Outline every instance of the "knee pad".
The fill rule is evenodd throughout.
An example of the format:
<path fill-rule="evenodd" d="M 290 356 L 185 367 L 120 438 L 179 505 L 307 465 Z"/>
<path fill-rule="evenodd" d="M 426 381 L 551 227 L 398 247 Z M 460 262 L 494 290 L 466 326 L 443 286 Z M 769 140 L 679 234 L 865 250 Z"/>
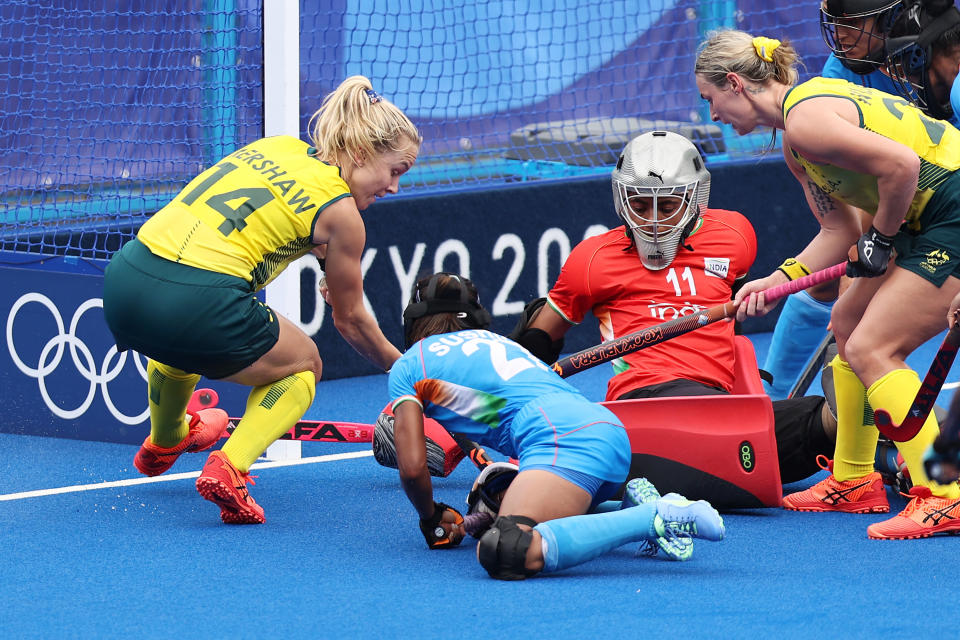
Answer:
<path fill-rule="evenodd" d="M 503 580 L 522 580 L 539 572 L 535 570 L 530 570 L 525 567 L 526 554 L 532 541 L 532 531 L 521 529 L 516 525 L 523 524 L 533 527 L 537 522 L 527 517 L 514 515 L 515 516 L 498 517 L 480 539 L 477 546 L 477 556 L 480 563 L 492 578 Z"/>

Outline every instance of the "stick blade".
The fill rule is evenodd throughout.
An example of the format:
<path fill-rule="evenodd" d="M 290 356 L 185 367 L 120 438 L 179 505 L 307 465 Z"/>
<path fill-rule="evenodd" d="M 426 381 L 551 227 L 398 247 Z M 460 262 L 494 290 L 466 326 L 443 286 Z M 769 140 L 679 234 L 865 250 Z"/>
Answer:
<path fill-rule="evenodd" d="M 915 437 L 922 427 L 925 420 L 916 419 L 910 415 L 906 417 L 901 425 L 895 425 L 889 413 L 884 409 L 877 409 L 874 413 L 874 419 L 877 429 L 885 436 L 895 442 L 903 442 L 908 441 Z"/>

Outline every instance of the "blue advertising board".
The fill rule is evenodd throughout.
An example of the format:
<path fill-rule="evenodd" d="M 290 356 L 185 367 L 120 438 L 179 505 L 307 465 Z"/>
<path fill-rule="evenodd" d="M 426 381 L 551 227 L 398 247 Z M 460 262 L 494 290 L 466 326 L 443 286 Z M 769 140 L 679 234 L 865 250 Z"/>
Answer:
<path fill-rule="evenodd" d="M 528 300 L 547 294 L 572 247 L 586 237 L 617 225 L 608 177 L 525 184 L 513 187 L 416 198 L 390 197 L 364 211 L 368 239 L 362 262 L 366 302 L 390 341 L 402 348 L 402 312 L 417 278 L 442 269 L 473 278 L 493 319 L 492 330 L 508 334 Z M 0 380 L 9 411 L 0 431 L 132 443 L 140 442 L 148 432 L 144 357 L 132 352 L 118 353 L 102 315 L 102 273 L 105 261 L 7 253 L 2 256 L 0 310 L 6 320 L 6 354 L 0 358 Z M 711 206 L 739 210 L 752 221 L 760 240 L 752 275 L 765 276 L 784 258 L 796 254 L 815 233 L 816 223 L 803 201 L 801 191 L 781 161 L 717 167 L 713 172 Z M 381 373 L 343 341 L 316 289 L 322 273 L 312 256 L 292 264 L 284 275 L 294 285 L 266 298 L 316 341 L 324 364 L 324 379 Z M 593 318 L 568 333 L 565 351 L 578 351 L 600 341 Z M 226 409 L 243 407 L 248 390 L 236 384 L 203 381 L 217 390 Z M 744 325 L 745 332 L 771 330 L 776 317 L 772 314 Z"/>

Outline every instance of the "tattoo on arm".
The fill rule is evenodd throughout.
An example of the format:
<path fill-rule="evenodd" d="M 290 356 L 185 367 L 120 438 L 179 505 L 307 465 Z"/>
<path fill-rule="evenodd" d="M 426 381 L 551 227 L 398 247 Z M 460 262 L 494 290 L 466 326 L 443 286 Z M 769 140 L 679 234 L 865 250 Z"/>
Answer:
<path fill-rule="evenodd" d="M 808 191 L 815 206 L 814 213 L 818 219 L 822 221 L 830 211 L 836 211 L 836 205 L 832 198 L 823 191 L 814 181 L 807 180 Z"/>

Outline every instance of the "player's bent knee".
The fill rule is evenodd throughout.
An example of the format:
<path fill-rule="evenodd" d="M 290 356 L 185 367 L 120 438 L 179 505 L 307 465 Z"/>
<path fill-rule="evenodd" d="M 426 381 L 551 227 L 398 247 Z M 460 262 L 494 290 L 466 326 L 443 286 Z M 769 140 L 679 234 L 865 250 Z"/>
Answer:
<path fill-rule="evenodd" d="M 312 360 L 310 369 L 314 376 L 315 383 L 321 379 L 322 375 L 323 364 L 318 352 L 314 362 Z"/>
<path fill-rule="evenodd" d="M 477 556 L 479 562 L 492 578 L 503 580 L 521 580 L 536 574 L 538 570 L 527 569 L 525 565 L 527 552 L 532 542 L 533 536 L 532 531 L 521 529 L 517 524 L 522 524 L 534 527 L 537 522 L 524 516 L 512 515 L 513 516 L 498 517 L 480 539 L 477 546 Z"/>
<path fill-rule="evenodd" d="M 304 393 L 306 399 L 307 409 L 311 405 L 315 397 L 317 380 L 313 371 L 304 371 L 294 374 L 295 379 L 302 384 Z"/>

